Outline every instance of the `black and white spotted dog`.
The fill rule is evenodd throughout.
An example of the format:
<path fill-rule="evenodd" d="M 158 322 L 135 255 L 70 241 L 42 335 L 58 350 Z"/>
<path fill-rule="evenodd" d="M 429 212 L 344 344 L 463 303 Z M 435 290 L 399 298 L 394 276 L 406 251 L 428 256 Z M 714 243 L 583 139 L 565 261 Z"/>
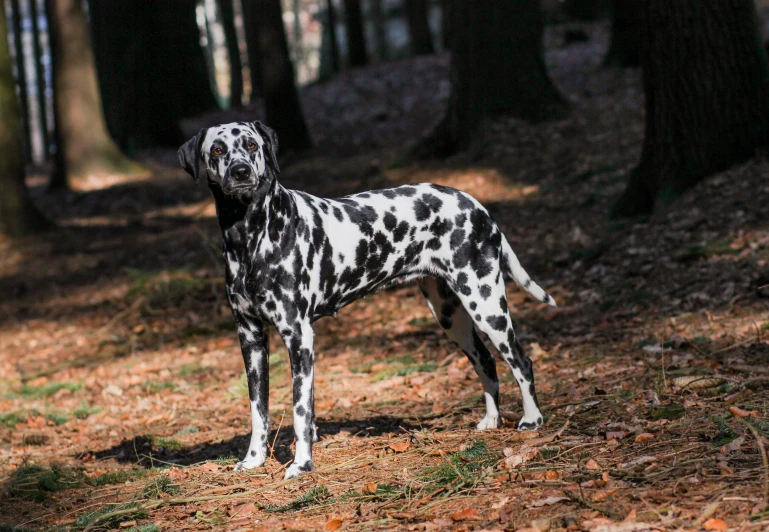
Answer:
<path fill-rule="evenodd" d="M 288 348 L 293 378 L 296 455 L 285 475 L 286 479 L 313 469 L 312 444 L 317 440 L 314 422 L 313 377 L 314 369 L 313 322 L 394 281 L 417 279 L 428 306 L 447 334 L 468 357 L 482 382 L 487 413 L 477 426 L 478 430 L 500 427 L 498 382 L 494 359 L 477 333 L 484 332 L 506 360 L 519 384 L 523 401 L 523 417 L 516 426 L 521 429 L 537 427 L 543 422 L 535 391 L 532 364 L 517 340 L 508 311 L 504 280 L 508 276 L 539 300 L 554 306 L 556 302 L 528 277 L 509 244 L 484 207 L 477 200 L 458 190 L 431 184 L 410 185 L 329 199 L 283 188 L 278 181 L 277 140 L 275 132 L 259 122 L 227 124 L 204 129 L 179 149 L 180 164 L 197 180 L 203 163 L 223 234 L 227 296 L 237 324 L 248 380 L 252 418 L 252 433 L 249 451 L 235 469 L 262 467 L 267 456 L 268 414 L 268 325 L 274 325 Z"/>

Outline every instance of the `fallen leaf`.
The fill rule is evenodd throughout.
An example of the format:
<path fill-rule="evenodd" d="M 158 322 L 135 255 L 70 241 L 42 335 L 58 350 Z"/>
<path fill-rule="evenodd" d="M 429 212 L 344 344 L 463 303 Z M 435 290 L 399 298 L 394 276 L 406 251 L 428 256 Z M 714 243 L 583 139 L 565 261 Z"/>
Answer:
<path fill-rule="evenodd" d="M 505 456 L 504 463 L 508 469 L 513 469 L 534 458 L 539 454 L 539 449 L 530 447 L 524 444 L 515 454 L 510 448 L 504 450 L 507 451 L 509 450 L 513 453 Z"/>
<path fill-rule="evenodd" d="M 549 506 L 557 503 L 563 501 L 569 500 L 568 497 L 560 496 L 549 496 L 549 497 L 535 501 L 528 506 L 528 508 L 537 508 L 545 506 Z"/>
<path fill-rule="evenodd" d="M 330 520 L 325 524 L 324 529 L 327 530 L 334 531 L 340 529 L 343 523 L 342 519 L 335 518 Z"/>
<path fill-rule="evenodd" d="M 704 525 L 704 529 L 708 531 L 725 531 L 729 528 L 727 524 L 721 519 L 716 518 L 712 518 L 705 521 Z"/>
<path fill-rule="evenodd" d="M 754 413 L 739 408 L 735 406 L 730 406 L 728 410 L 731 414 L 733 416 L 737 418 L 744 418 L 749 417 L 754 415 Z"/>
<path fill-rule="evenodd" d="M 734 451 L 739 450 L 741 446 L 745 441 L 745 436 L 740 436 L 731 442 L 722 446 L 719 451 L 723 454 L 728 454 Z"/>
<path fill-rule="evenodd" d="M 510 499 L 510 497 L 509 496 L 504 498 L 498 502 L 491 505 L 492 510 L 493 509 L 499 509 L 505 506 Z"/>
<path fill-rule="evenodd" d="M 600 465 L 593 459 L 589 459 L 586 463 L 585 465 L 587 469 L 596 470 L 597 470 L 601 469 Z"/>
<path fill-rule="evenodd" d="M 451 519 L 454 521 L 464 521 L 479 520 L 480 518 L 477 512 L 474 508 L 468 508 L 463 510 L 455 512 L 451 514 Z"/>
<path fill-rule="evenodd" d="M 548 532 L 551 527 L 551 518 L 544 517 L 531 521 L 531 527 L 539 532 Z"/>
<path fill-rule="evenodd" d="M 240 517 L 244 517 L 252 514 L 257 513 L 258 509 L 253 502 L 237 505 L 228 510 L 228 516 L 233 517 L 235 516 Z"/>
<path fill-rule="evenodd" d="M 635 442 L 638 443 L 644 442 L 652 439 L 655 437 L 654 434 L 648 433 L 642 433 L 635 437 Z"/>
<path fill-rule="evenodd" d="M 637 512 L 635 508 L 634 508 L 630 510 L 630 511 L 624 519 L 623 522 L 625 523 L 635 521 L 637 517 Z"/>
<path fill-rule="evenodd" d="M 200 466 L 200 469 L 204 471 L 213 472 L 217 472 L 221 471 L 222 467 L 218 464 L 214 462 L 208 461 L 210 462 L 206 462 Z"/>
<path fill-rule="evenodd" d="M 372 495 L 376 494 L 378 486 L 376 483 L 370 483 L 364 485 L 362 491 L 363 494 L 368 494 Z"/>
<path fill-rule="evenodd" d="M 528 431 L 521 431 L 516 433 L 511 437 L 509 441 L 515 443 L 513 442 L 518 442 L 527 440 L 535 438 L 539 436 L 539 432 L 530 430 Z M 513 428 L 518 424 L 512 423 Z"/>
<path fill-rule="evenodd" d="M 127 521 L 124 521 L 119 523 L 119 527 L 122 528 L 128 528 L 133 527 L 137 525 L 137 521 L 135 520 L 131 520 Z"/>
<path fill-rule="evenodd" d="M 596 492 L 591 497 L 593 501 L 598 502 L 603 501 L 617 493 L 617 489 L 604 489 Z"/>
<path fill-rule="evenodd" d="M 411 446 L 410 441 L 405 441 L 401 442 L 394 442 L 389 446 L 393 451 L 397 453 L 404 452 Z"/>
<path fill-rule="evenodd" d="M 611 432 L 606 432 L 606 440 L 617 439 L 617 440 L 622 439 L 625 437 L 625 433 L 621 431 L 609 431 Z"/>

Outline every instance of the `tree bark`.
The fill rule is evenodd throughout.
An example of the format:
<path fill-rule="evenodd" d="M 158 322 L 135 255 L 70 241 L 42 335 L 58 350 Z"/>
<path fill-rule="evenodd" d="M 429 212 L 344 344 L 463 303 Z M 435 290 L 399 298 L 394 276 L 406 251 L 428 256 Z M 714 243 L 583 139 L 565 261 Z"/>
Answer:
<path fill-rule="evenodd" d="M 340 55 L 336 24 L 336 12 L 333 4 L 333 0 L 327 0 L 326 4 L 327 8 L 326 26 L 328 33 L 331 62 L 331 69 L 332 73 L 336 73 L 340 71 L 341 67 Z"/>
<path fill-rule="evenodd" d="M 754 155 L 757 148 L 766 145 L 769 138 L 769 61 L 762 45 L 754 3 L 749 0 L 691 0 L 676 2 L 665 0 L 645 0 L 641 53 L 646 111 L 644 144 L 639 164 L 632 173 L 627 187 L 612 211 L 614 218 L 649 214 L 654 208 L 664 206 L 708 175 L 721 171 Z"/>
<path fill-rule="evenodd" d="M 229 60 L 230 70 L 230 107 L 240 107 L 242 104 L 243 92 L 243 70 L 235 23 L 233 0 L 217 0 L 218 9 L 222 18 L 222 23 L 225 35 Z"/>
<path fill-rule="evenodd" d="M 640 66 L 641 30 L 644 0 L 612 0 L 612 30 L 609 50 L 604 60 L 605 66 L 624 68 Z"/>
<path fill-rule="evenodd" d="M 282 14 L 281 0 L 256 0 L 258 26 L 257 31 L 263 82 L 262 88 L 264 96 L 267 124 L 277 132 L 281 150 L 303 150 L 311 148 L 312 144 L 304 118 L 294 79 L 294 72 L 290 58 Z"/>
<path fill-rule="evenodd" d="M 19 93 L 19 101 L 21 109 L 22 139 L 22 149 L 25 163 L 31 161 L 31 143 L 29 102 L 26 71 L 24 53 L 21 22 L 22 16 L 20 5 L 18 0 L 11 0 L 11 4 L 16 68 L 17 78 L 17 85 Z"/>
<path fill-rule="evenodd" d="M 448 108 L 443 121 L 429 139 L 415 151 L 417 155 L 448 155 L 467 148 L 483 134 L 481 124 L 487 119 L 503 115 L 515 116 L 533 122 L 560 117 L 566 113 L 567 105 L 549 78 L 544 62 L 542 45 L 543 23 L 538 0 L 488 0 L 482 3 L 462 0 L 449 0 L 450 49 L 452 53 L 451 74 L 452 89 Z"/>
<path fill-rule="evenodd" d="M 61 143 L 57 148 L 62 152 L 69 186 L 76 185 L 79 180 L 91 175 L 122 174 L 142 171 L 143 167 L 123 155 L 108 133 L 104 117 L 87 23 L 81 2 L 77 0 L 46 0 L 51 42 L 54 88 L 57 94 L 55 112 Z"/>
<path fill-rule="evenodd" d="M 41 133 L 43 149 L 43 157 L 45 161 L 49 158 L 51 147 L 49 131 L 48 110 L 46 95 L 47 84 L 45 74 L 45 69 L 43 63 L 42 39 L 39 24 L 39 12 L 36 0 L 30 0 L 30 17 L 32 20 L 33 42 L 33 51 L 35 60 L 36 86 L 37 100 L 39 111 Z"/>
<path fill-rule="evenodd" d="M 409 29 L 411 54 L 416 56 L 434 54 L 434 49 L 431 31 L 429 26 L 428 11 L 429 8 L 427 0 L 406 0 L 405 3 Z"/>
<path fill-rule="evenodd" d="M 15 237 L 30 234 L 45 228 L 48 223 L 31 203 L 24 182 L 24 163 L 21 147 L 22 129 L 12 70 L 12 61 L 9 50 L 7 24 L 5 14 L 0 15 L 0 151 L 1 155 L 0 160 L 0 234 Z"/>
<path fill-rule="evenodd" d="M 251 87 L 250 101 L 255 102 L 257 98 L 262 96 L 262 90 L 263 82 L 261 61 L 260 57 L 258 28 L 259 24 L 257 2 L 257 0 L 242 0 L 244 27 L 246 38 L 249 72 Z"/>
<path fill-rule="evenodd" d="M 387 61 L 390 55 L 387 34 L 387 19 L 382 0 L 371 0 L 370 8 L 372 13 L 376 50 L 379 61 Z"/>
<path fill-rule="evenodd" d="M 344 0 L 345 17 L 347 33 L 348 62 L 351 67 L 365 66 L 368 62 L 368 58 L 362 10 L 361 5 L 361 0 Z"/>
<path fill-rule="evenodd" d="M 196 16 L 197 0 L 155 1 L 149 7 L 147 0 L 90 0 L 89 4 L 99 77 L 109 129 L 122 147 L 132 150 L 161 146 L 177 146 L 186 138 L 180 127 L 181 120 L 218 108 L 206 67 Z"/>

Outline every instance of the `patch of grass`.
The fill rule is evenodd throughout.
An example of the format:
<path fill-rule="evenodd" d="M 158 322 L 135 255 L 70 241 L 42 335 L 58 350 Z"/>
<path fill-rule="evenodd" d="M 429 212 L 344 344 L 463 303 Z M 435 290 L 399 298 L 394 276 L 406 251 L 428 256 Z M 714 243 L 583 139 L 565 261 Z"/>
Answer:
<path fill-rule="evenodd" d="M 380 381 L 395 376 L 405 376 L 413 373 L 428 372 L 433 372 L 438 369 L 438 365 L 434 363 L 423 364 L 403 367 L 376 373 L 372 378 L 373 381 Z"/>
<path fill-rule="evenodd" d="M 133 502 L 121 504 L 110 504 L 98 509 L 82 515 L 75 520 L 74 527 L 86 527 L 97 522 L 101 526 L 107 528 L 112 528 L 117 527 L 119 523 L 127 520 L 144 518 L 148 515 L 146 511 L 138 509 L 138 503 Z M 98 520 L 104 515 L 114 511 L 123 510 L 130 510 L 135 508 L 135 511 L 131 511 L 115 516 L 110 517 L 103 520 Z"/>
<path fill-rule="evenodd" d="M 474 484 L 478 479 L 478 473 L 485 468 L 495 465 L 499 459 L 498 453 L 489 450 L 485 442 L 477 440 L 465 449 L 455 453 L 444 463 L 436 467 L 429 468 L 425 473 L 425 480 L 438 487 L 454 484 L 454 488 L 467 484 Z"/>
<path fill-rule="evenodd" d="M 374 363 L 372 362 L 367 362 L 361 365 L 353 366 L 349 368 L 351 373 L 362 374 L 367 374 L 371 373 L 371 370 Z"/>
<path fill-rule="evenodd" d="M 408 323 L 409 326 L 417 328 L 438 328 L 438 324 L 433 317 L 419 317 L 411 319 Z"/>
<path fill-rule="evenodd" d="M 172 382 L 166 382 L 144 381 L 141 386 L 142 390 L 146 393 L 157 393 L 166 390 L 172 390 L 176 389 L 176 384 Z"/>
<path fill-rule="evenodd" d="M 666 405 L 660 405 L 651 407 L 648 413 L 650 419 L 655 420 L 667 419 L 668 420 L 674 420 L 683 417 L 685 413 L 685 409 L 683 405 L 676 403 L 670 403 Z"/>
<path fill-rule="evenodd" d="M 144 469 L 134 469 L 128 470 L 105 473 L 98 476 L 90 480 L 90 484 L 97 486 L 113 484 L 120 484 L 133 479 L 140 478 L 146 475 L 148 471 Z"/>
<path fill-rule="evenodd" d="M 36 465 L 27 465 L 16 470 L 10 485 L 9 492 L 13 495 L 21 497 L 27 500 L 38 502 L 44 501 L 49 493 L 79 486 L 80 482 L 78 477 L 59 468 L 47 468 Z"/>
<path fill-rule="evenodd" d="M 182 377 L 186 377 L 198 374 L 203 372 L 204 370 L 199 364 L 195 363 L 189 364 L 184 364 L 179 368 L 178 375 Z"/>
<path fill-rule="evenodd" d="M 714 416 L 709 418 L 711 422 L 713 422 L 719 430 L 719 433 L 713 441 L 713 446 L 720 447 L 729 443 L 738 437 L 737 433 L 730 427 L 725 417 L 723 416 Z"/>
<path fill-rule="evenodd" d="M 57 425 L 61 425 L 69 421 L 69 416 L 63 412 L 57 411 L 48 412 L 44 417 L 49 420 L 53 422 Z"/>
<path fill-rule="evenodd" d="M 759 327 L 763 330 L 769 330 L 769 322 L 765 322 Z"/>
<path fill-rule="evenodd" d="M 222 466 L 233 465 L 239 461 L 237 457 L 233 456 L 227 456 L 223 457 L 215 458 L 214 462 L 219 465 Z"/>
<path fill-rule="evenodd" d="M 713 344 L 713 340 L 709 337 L 700 335 L 697 335 L 691 339 L 691 343 L 695 346 L 701 350 L 705 350 L 710 348 Z"/>
<path fill-rule="evenodd" d="M 329 497 L 329 491 L 324 485 L 320 485 L 301 495 L 292 501 L 284 505 L 279 506 L 273 505 L 268 505 L 261 507 L 266 511 L 270 513 L 283 513 L 298 510 L 309 506 L 316 505 L 320 503 Z"/>
<path fill-rule="evenodd" d="M 198 427 L 194 426 L 188 426 L 176 432 L 177 435 L 181 435 L 195 433 L 199 431 Z"/>
<path fill-rule="evenodd" d="M 162 493 L 166 493 L 170 495 L 176 495 L 182 492 L 178 484 L 176 484 L 168 477 L 164 475 L 159 475 L 152 480 L 142 491 L 142 498 L 158 498 Z"/>
<path fill-rule="evenodd" d="M 74 392 L 80 390 L 83 384 L 71 382 L 52 382 L 39 386 L 35 386 L 23 383 L 19 391 L 21 395 L 31 399 L 38 399 L 52 396 L 61 390 L 66 389 Z"/>
<path fill-rule="evenodd" d="M 154 445 L 158 447 L 162 447 L 166 449 L 173 450 L 178 450 L 183 448 L 182 443 L 175 439 L 166 437 L 152 436 L 151 439 Z"/>
<path fill-rule="evenodd" d="M 82 401 L 79 407 L 73 411 L 73 415 L 77 418 L 82 420 L 87 418 L 92 415 L 102 411 L 104 409 L 100 407 L 89 407 L 85 401 Z"/>
<path fill-rule="evenodd" d="M 249 393 L 247 379 L 245 372 L 237 378 L 232 380 L 225 394 L 225 398 L 232 399 L 241 399 L 249 396 Z"/>
<path fill-rule="evenodd" d="M 14 428 L 16 425 L 26 421 L 28 414 L 27 412 L 20 410 L 6 413 L 0 413 L 0 424 L 9 428 Z"/>
<path fill-rule="evenodd" d="M 202 511 L 197 511 L 195 515 L 196 519 L 202 522 L 213 525 L 223 525 L 226 521 L 226 516 L 223 511 L 218 508 L 216 508 L 207 514 Z"/>

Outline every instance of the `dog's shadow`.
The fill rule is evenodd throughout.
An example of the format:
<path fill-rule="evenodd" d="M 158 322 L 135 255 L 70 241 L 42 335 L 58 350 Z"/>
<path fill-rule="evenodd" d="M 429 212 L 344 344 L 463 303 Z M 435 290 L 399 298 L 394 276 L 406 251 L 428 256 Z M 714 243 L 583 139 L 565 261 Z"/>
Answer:
<path fill-rule="evenodd" d="M 188 465 L 226 457 L 242 458 L 248 449 L 250 438 L 250 432 L 227 440 L 200 444 L 187 448 L 177 448 L 176 442 L 168 438 L 155 438 L 141 434 L 109 448 L 92 453 L 97 460 L 113 459 L 122 463 L 133 463 L 145 468 L 158 467 L 169 464 Z M 358 436 L 371 437 L 423 428 L 432 428 L 430 420 L 435 416 L 427 416 L 423 418 L 405 418 L 383 415 L 358 419 L 330 420 L 317 419 L 316 424 L 319 439 L 345 431 Z M 294 440 L 294 430 L 290 427 L 282 427 L 279 432 L 273 428 L 268 439 L 270 445 L 274 441 L 272 452 L 275 458 L 282 464 L 288 464 L 293 458 L 291 447 Z"/>

